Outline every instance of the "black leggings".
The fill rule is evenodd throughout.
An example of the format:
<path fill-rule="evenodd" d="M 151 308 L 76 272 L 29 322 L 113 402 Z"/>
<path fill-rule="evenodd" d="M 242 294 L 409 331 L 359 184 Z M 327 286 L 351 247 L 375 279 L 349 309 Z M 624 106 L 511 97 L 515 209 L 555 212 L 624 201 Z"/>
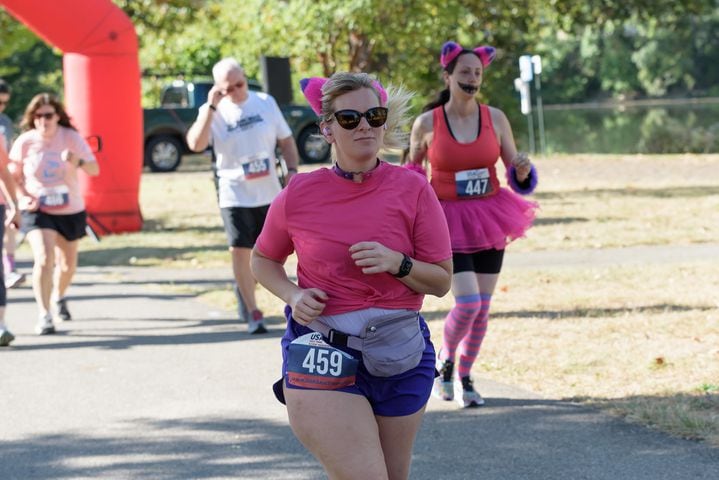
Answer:
<path fill-rule="evenodd" d="M 503 261 L 504 249 L 499 250 L 495 249 L 489 249 L 471 253 L 453 253 L 453 271 L 456 273 L 468 271 L 483 274 L 496 274 L 500 273 Z"/>

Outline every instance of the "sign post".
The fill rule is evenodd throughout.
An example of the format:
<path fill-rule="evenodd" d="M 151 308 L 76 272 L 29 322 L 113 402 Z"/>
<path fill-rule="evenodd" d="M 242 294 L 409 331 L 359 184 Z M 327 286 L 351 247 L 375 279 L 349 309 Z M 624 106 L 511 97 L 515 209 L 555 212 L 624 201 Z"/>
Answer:
<path fill-rule="evenodd" d="M 531 58 L 535 82 L 536 100 L 539 134 L 540 148 L 540 154 L 546 154 L 546 138 L 545 134 L 543 110 L 541 91 L 541 82 L 540 78 L 542 70 L 542 66 L 541 57 L 538 55 L 533 55 Z"/>
<path fill-rule="evenodd" d="M 515 80 L 515 88 L 520 94 L 520 104 L 521 112 L 527 117 L 528 125 L 529 149 L 531 154 L 535 154 L 535 141 L 533 121 L 531 101 L 531 94 L 529 85 L 533 78 L 533 71 L 531 55 L 522 55 L 519 59 L 520 77 Z"/>

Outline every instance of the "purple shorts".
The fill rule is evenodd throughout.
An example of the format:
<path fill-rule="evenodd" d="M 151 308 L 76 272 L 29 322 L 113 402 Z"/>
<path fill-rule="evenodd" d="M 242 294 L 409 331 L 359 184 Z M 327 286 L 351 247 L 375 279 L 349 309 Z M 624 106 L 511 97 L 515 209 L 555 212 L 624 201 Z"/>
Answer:
<path fill-rule="evenodd" d="M 382 416 L 406 416 L 414 413 L 422 409 L 429 399 L 434 379 L 438 374 L 435 368 L 435 350 L 430 338 L 430 333 L 425 321 L 420 314 L 420 327 L 424 337 L 426 346 L 418 366 L 401 374 L 389 377 L 379 377 L 371 375 L 366 369 L 362 361 L 361 352 L 347 347 L 332 345 L 350 354 L 359 361 L 354 385 L 337 389 L 338 391 L 365 396 L 373 409 L 374 414 Z M 303 390 L 309 389 L 292 385 L 286 382 L 287 372 L 287 361 L 289 344 L 298 337 L 314 331 L 292 320 L 289 308 L 285 308 L 288 319 L 286 331 L 281 341 L 283 358 L 282 371 L 282 378 L 272 386 L 276 397 L 281 403 L 285 404 L 282 383 L 287 388 Z"/>

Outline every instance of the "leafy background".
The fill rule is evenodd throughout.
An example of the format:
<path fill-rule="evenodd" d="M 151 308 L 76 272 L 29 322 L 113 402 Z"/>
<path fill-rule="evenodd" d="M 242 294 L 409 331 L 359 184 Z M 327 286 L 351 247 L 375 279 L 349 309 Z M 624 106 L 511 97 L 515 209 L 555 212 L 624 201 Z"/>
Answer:
<path fill-rule="evenodd" d="M 208 76 L 214 62 L 225 56 L 236 56 L 251 77 L 260 78 L 260 56 L 290 57 L 294 80 L 311 75 L 328 75 L 337 70 L 369 71 L 386 83 L 400 83 L 417 92 L 414 107 L 417 111 L 442 88 L 437 52 L 444 41 L 453 39 L 464 45 L 492 44 L 498 48 L 498 57 L 485 79 L 480 99 L 505 110 L 517 130 L 526 123 L 519 112 L 514 84 L 520 54 L 537 54 L 543 56 L 542 93 L 544 104 L 558 104 L 676 98 L 719 97 L 719 0 L 600 0 L 592 2 L 572 0 L 493 0 L 455 0 L 433 1 L 409 0 L 325 0 L 318 2 L 307 0 L 113 0 L 133 20 L 140 40 L 140 61 L 143 72 L 143 105 L 155 106 L 161 88 L 170 78 Z M 44 90 L 62 92 L 61 52 L 45 44 L 4 11 L 0 9 L 0 75 L 13 86 L 14 100 L 6 112 L 16 119 L 32 94 Z M 622 152 L 719 151 L 718 123 L 696 114 L 690 128 L 700 131 L 691 138 L 684 119 L 672 122 L 671 114 L 651 111 L 639 118 L 639 126 L 624 135 L 630 140 L 620 143 Z M 553 122 L 558 134 L 572 125 L 590 121 L 570 116 Z M 603 151 L 601 144 L 616 145 L 610 137 L 599 143 L 587 142 L 584 151 Z M 601 120 L 601 128 L 614 127 L 623 115 L 611 115 Z M 572 151 L 572 146 L 556 140 L 550 151 Z M 668 131 L 678 139 L 669 145 L 663 140 Z M 297 89 L 294 101 L 304 102 Z M 708 117 L 717 118 L 716 109 Z"/>

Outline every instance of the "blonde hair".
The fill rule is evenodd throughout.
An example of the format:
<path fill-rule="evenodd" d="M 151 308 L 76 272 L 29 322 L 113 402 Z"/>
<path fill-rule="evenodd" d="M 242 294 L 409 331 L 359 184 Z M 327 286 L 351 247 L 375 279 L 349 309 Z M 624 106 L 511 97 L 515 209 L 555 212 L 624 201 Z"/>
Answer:
<path fill-rule="evenodd" d="M 409 136 L 408 132 L 410 103 L 413 94 L 403 87 L 388 86 L 386 107 L 388 108 L 388 115 L 382 148 L 403 149 L 408 145 Z M 320 118 L 327 123 L 333 121 L 334 109 L 333 105 L 335 100 L 342 95 L 363 88 L 368 88 L 374 91 L 381 103 L 381 96 L 374 83 L 376 79 L 365 73 L 339 72 L 332 75 L 322 87 L 321 112 Z"/>

